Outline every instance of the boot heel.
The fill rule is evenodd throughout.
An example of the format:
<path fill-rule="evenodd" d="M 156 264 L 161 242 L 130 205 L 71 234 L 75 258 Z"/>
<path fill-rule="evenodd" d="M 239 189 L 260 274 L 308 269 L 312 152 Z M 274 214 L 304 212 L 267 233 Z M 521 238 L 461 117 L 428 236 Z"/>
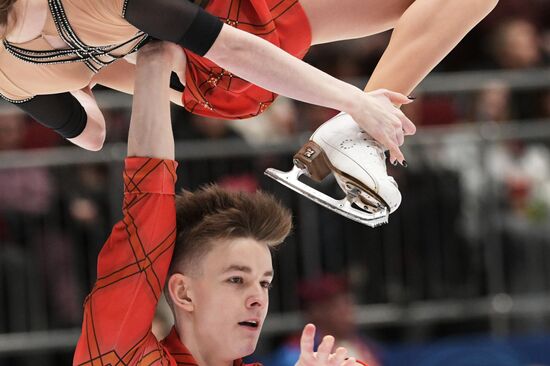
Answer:
<path fill-rule="evenodd" d="M 316 181 L 319 182 L 325 178 L 331 171 L 326 155 L 319 145 L 312 141 L 309 141 L 294 155 L 293 160 L 294 165 L 301 169 L 305 170 L 307 175 Z"/>

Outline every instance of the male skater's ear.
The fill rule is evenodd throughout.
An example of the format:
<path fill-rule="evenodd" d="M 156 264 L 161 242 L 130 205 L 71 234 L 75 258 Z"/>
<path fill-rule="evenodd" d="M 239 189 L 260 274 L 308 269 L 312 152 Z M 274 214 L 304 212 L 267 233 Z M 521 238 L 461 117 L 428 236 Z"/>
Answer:
<path fill-rule="evenodd" d="M 192 300 L 192 291 L 190 287 L 190 278 L 182 274 L 176 273 L 171 275 L 168 281 L 168 288 L 170 297 L 172 302 L 174 306 L 178 307 L 188 312 L 192 312 L 194 309 L 194 304 Z"/>

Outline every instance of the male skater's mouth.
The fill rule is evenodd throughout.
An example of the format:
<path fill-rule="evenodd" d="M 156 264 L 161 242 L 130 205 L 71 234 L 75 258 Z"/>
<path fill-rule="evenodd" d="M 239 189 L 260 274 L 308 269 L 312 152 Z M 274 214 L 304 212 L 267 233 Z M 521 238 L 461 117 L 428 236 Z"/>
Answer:
<path fill-rule="evenodd" d="M 239 325 L 252 328 L 255 329 L 259 327 L 259 321 L 257 320 L 246 320 L 248 321 L 243 321 L 238 323 Z"/>

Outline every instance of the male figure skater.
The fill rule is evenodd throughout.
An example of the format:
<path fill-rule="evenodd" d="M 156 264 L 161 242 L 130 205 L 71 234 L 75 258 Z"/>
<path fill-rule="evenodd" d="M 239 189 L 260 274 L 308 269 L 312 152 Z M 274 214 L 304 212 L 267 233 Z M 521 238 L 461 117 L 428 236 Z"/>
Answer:
<path fill-rule="evenodd" d="M 176 165 L 169 110 L 169 83 L 171 59 L 177 50 L 174 45 L 159 42 L 146 45 L 138 53 L 136 83 L 128 141 L 128 157 L 125 161 L 123 219 L 115 225 L 98 258 L 98 280 L 85 302 L 83 326 L 73 361 L 73 365 L 160 365 L 241 366 L 241 358 L 254 351 L 268 309 L 269 289 L 273 274 L 270 249 L 283 241 L 291 229 L 291 214 L 272 197 L 263 193 L 248 194 L 227 192 L 213 186 L 175 196 Z M 298 366 L 355 366 L 355 359 L 347 357 L 347 351 L 342 347 L 331 353 L 335 338 L 326 336 L 317 352 L 313 353 L 314 325 L 305 326 L 302 337 L 302 351 Z M 150 330 L 158 299 L 164 289 L 175 319 L 174 327 L 166 339 L 158 341 Z"/>

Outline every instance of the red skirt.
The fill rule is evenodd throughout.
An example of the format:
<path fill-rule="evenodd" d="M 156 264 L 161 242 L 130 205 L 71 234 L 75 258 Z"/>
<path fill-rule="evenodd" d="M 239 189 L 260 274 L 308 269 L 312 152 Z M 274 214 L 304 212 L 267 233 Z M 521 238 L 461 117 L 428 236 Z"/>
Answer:
<path fill-rule="evenodd" d="M 182 98 L 186 109 L 192 113 L 214 118 L 231 119 L 241 119 L 255 116 L 263 112 L 275 99 L 277 95 L 244 80 L 223 69 L 212 62 L 185 49 L 187 58 L 186 85 Z M 208 12 L 219 17 L 225 23 L 255 35 L 259 36 L 298 58 L 303 58 L 309 49 L 311 42 L 311 31 L 307 17 L 303 9 L 297 0 L 211 0 L 205 8 Z"/>

